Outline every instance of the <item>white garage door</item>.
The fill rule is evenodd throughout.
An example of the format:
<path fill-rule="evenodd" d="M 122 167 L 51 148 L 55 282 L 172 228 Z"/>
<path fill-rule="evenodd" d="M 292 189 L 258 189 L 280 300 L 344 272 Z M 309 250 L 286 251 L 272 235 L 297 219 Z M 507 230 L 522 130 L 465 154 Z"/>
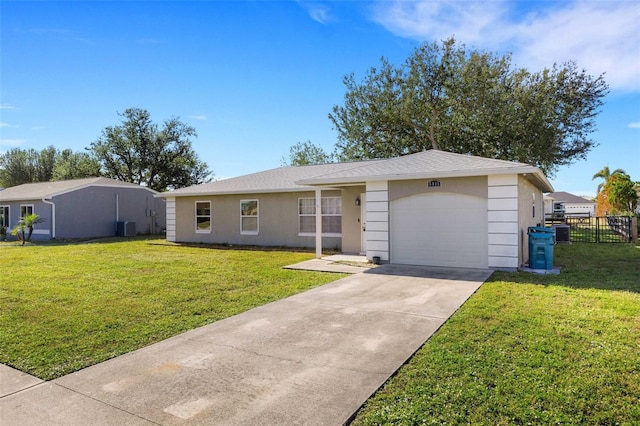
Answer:
<path fill-rule="evenodd" d="M 456 194 L 420 194 L 399 199 L 391 202 L 390 221 L 391 263 L 454 267 L 488 268 L 487 239 L 487 199 Z"/>

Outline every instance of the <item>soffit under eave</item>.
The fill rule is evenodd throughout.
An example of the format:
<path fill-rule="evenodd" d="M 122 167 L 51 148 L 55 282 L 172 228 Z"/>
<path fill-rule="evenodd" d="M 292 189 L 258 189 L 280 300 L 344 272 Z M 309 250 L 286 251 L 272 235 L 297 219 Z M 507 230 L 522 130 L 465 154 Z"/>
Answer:
<path fill-rule="evenodd" d="M 555 191 L 553 187 L 546 177 L 542 172 L 538 170 L 537 172 L 531 173 L 523 173 L 522 176 L 538 188 L 544 193 L 550 193 Z M 551 199 L 551 197 L 547 197 Z"/>

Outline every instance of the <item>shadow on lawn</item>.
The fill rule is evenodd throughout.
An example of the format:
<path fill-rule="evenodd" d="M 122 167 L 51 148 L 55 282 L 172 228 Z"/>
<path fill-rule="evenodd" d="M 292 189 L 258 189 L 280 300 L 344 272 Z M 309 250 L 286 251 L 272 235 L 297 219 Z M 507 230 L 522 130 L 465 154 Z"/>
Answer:
<path fill-rule="evenodd" d="M 522 283 L 563 286 L 578 289 L 586 289 L 586 288 L 640 293 L 640 247 L 630 244 L 596 243 L 576 243 L 568 245 L 556 245 L 554 252 L 554 266 L 559 267 L 561 271 L 559 275 L 539 275 L 531 273 L 521 272 L 513 273 L 497 272 L 492 275 L 488 281 L 509 281 L 517 283 Z"/>
<path fill-rule="evenodd" d="M 274 251 L 282 251 L 302 253 L 316 253 L 314 248 L 275 246 L 242 245 L 228 244 L 198 243 L 174 242 L 167 242 L 165 241 L 161 242 L 155 241 L 149 243 L 149 245 L 162 246 L 172 246 L 218 250 L 234 250 L 257 251 L 263 252 Z M 328 252 L 327 250 L 323 251 L 323 255 L 335 254 L 340 252 Z"/>
<path fill-rule="evenodd" d="M 243 245 L 200 243 L 176 243 L 166 241 L 165 236 L 157 234 L 139 235 L 131 237 L 108 237 L 73 239 L 35 240 L 28 242 L 24 245 L 19 241 L 14 239 L 0 242 L 0 247 L 22 247 L 37 246 L 41 247 L 75 245 L 98 244 L 105 244 L 148 241 L 147 245 L 156 246 L 200 248 L 214 250 L 238 250 L 268 252 L 269 251 L 283 251 L 301 253 L 315 253 L 315 248 L 303 247 L 271 246 Z M 323 255 L 339 254 L 341 252 L 337 250 L 328 250 L 324 249 Z"/>
<path fill-rule="evenodd" d="M 70 239 L 35 240 L 29 241 L 23 247 L 34 246 L 38 246 L 42 247 L 53 246 L 78 245 L 85 244 L 108 244 L 118 242 L 139 241 L 150 240 L 154 241 L 165 236 L 157 234 L 159 235 L 139 235 L 132 237 L 102 237 Z M 21 242 L 16 239 L 12 239 L 0 243 L 0 246 L 6 247 L 19 246 L 23 246 Z"/>

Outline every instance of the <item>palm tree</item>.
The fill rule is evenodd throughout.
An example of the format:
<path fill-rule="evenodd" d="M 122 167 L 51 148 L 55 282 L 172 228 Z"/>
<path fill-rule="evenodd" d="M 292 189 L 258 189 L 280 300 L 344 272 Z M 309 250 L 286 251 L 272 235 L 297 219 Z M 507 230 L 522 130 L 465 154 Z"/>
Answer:
<path fill-rule="evenodd" d="M 11 234 L 18 236 L 18 239 L 21 240 L 23 245 L 24 245 L 26 241 L 30 241 L 33 231 L 34 225 L 40 223 L 44 222 L 44 219 L 39 217 L 39 215 L 35 214 L 30 214 L 21 218 L 17 225 L 12 229 Z"/>
<path fill-rule="evenodd" d="M 615 169 L 612 173 L 607 165 L 601 170 L 592 176 L 592 180 L 595 180 L 597 178 L 601 178 L 605 180 L 599 184 L 597 188 L 597 193 L 600 193 L 601 190 L 610 178 L 612 176 L 618 174 L 627 174 L 623 169 Z"/>

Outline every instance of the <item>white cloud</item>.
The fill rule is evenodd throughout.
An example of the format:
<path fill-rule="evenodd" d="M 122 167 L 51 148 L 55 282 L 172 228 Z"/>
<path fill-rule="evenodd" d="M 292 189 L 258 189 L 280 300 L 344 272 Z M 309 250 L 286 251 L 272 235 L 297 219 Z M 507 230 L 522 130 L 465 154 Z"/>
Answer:
<path fill-rule="evenodd" d="M 14 110 L 17 108 L 11 105 L 6 105 L 6 104 L 4 105 L 0 105 L 0 110 Z"/>
<path fill-rule="evenodd" d="M 636 128 L 640 129 L 640 122 L 631 122 L 633 123 L 629 123 L 628 126 L 630 128 Z"/>
<path fill-rule="evenodd" d="M 452 2 L 423 0 L 417 1 L 400 1 L 378 3 L 373 19 L 393 33 L 403 37 L 429 41 L 445 39 L 454 34 L 457 40 L 471 46 L 493 50 L 508 50 L 513 52 L 515 64 L 536 70 L 570 60 L 575 60 L 580 68 L 585 68 L 590 74 L 597 75 L 606 72 L 605 78 L 612 88 L 630 91 L 640 91 L 640 2 L 619 0 L 611 1 L 531 2 L 503 1 L 462 1 Z M 523 5 L 535 10 L 525 13 L 517 8 Z"/>
<path fill-rule="evenodd" d="M 312 19 L 322 24 L 326 24 L 331 21 L 330 8 L 328 5 L 315 1 L 297 0 L 297 3 L 305 9 L 309 14 Z"/>
<path fill-rule="evenodd" d="M 203 115 L 190 115 L 189 118 L 202 121 L 206 121 L 207 119 L 207 117 Z"/>
<path fill-rule="evenodd" d="M 422 40 L 426 39 L 430 41 L 445 39 L 455 34 L 457 39 L 466 43 L 473 43 L 495 37 L 494 33 L 500 28 L 506 12 L 506 2 L 479 2 L 415 1 L 401 1 L 397 0 L 392 2 L 380 2 L 375 12 L 375 20 L 382 24 L 386 29 L 400 36 Z"/>

